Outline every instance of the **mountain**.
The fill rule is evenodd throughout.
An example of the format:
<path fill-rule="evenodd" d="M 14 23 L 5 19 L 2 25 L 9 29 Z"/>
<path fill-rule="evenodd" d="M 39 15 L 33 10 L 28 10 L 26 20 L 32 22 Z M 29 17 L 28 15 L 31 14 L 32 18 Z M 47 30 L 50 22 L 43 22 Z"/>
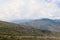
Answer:
<path fill-rule="evenodd" d="M 42 19 L 32 20 L 27 22 L 27 21 L 19 24 L 23 24 L 26 25 L 31 26 L 38 29 L 48 30 L 53 31 L 60 32 L 60 20 L 55 20 L 44 18 Z"/>
<path fill-rule="evenodd" d="M 21 35 L 19 36 L 24 35 L 38 35 L 36 36 L 41 35 L 43 35 L 41 36 L 47 35 L 51 33 L 51 31 L 45 30 L 43 30 L 37 29 L 31 26 L 27 25 L 19 24 L 8 22 L 0 21 L 0 35 Z"/>
<path fill-rule="evenodd" d="M 47 25 L 47 23 L 48 23 L 53 20 L 52 20 L 49 21 L 49 20 L 46 20 L 44 19 L 44 20 L 42 19 L 42 20 L 35 20 L 35 21 L 32 21 L 32 24 L 31 24 L 31 22 L 29 22 L 30 24 L 28 25 L 28 24 L 16 24 L 17 23 L 5 22 L 5 21 L 0 21 L 0 40 L 35 40 L 36 39 L 36 40 L 38 39 L 39 40 L 41 39 L 41 40 L 48 40 L 48 38 L 49 38 L 49 40 L 51 39 L 54 40 L 54 39 L 50 38 L 49 37 L 60 37 L 60 32 L 54 32 L 54 31 L 50 31 L 50 30 L 43 30 L 43 29 L 40 29 L 40 27 L 38 29 L 37 28 L 35 28 L 37 25 L 39 23 L 40 26 L 43 23 L 44 24 Z M 48 37 L 46 39 L 42 37 Z M 42 26 L 43 28 L 46 27 L 45 25 L 44 27 Z M 37 37 L 41 37 L 41 38 L 37 38 Z M 39 22 L 42 22 L 42 23 Z M 34 24 L 34 23 L 36 23 Z M 48 21 L 48 22 L 47 21 Z M 45 23 L 44 23 L 45 22 Z M 54 22 L 53 22 L 54 23 Z M 31 26 L 32 25 L 32 26 Z M 36 26 L 35 26 L 36 25 Z M 34 26 L 35 26 L 35 27 Z M 47 26 L 48 27 L 48 26 Z M 52 26 L 51 26 L 52 27 Z M 43 39 L 42 39 L 43 38 Z M 58 39 L 57 40 L 58 40 Z"/>

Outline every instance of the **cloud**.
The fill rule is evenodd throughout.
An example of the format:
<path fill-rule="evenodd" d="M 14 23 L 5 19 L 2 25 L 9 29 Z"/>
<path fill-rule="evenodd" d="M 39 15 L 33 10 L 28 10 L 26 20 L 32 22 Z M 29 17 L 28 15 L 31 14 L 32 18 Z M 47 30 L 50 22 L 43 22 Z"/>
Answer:
<path fill-rule="evenodd" d="M 60 1 L 58 1 L 57 3 L 56 1 L 56 5 L 59 9 L 60 7 Z"/>
<path fill-rule="evenodd" d="M 39 18 L 56 18 L 59 14 L 57 14 L 59 12 L 60 13 L 60 11 L 59 11 L 60 9 L 58 8 L 59 2 L 58 2 L 59 0 L 0 0 L 1 3 L 0 3 L 0 20 L 6 20 L 6 21 L 15 20 L 15 19 L 39 19 Z M 58 5 L 57 4 L 58 4 Z M 56 14 L 57 14 L 57 15 Z M 60 17 L 60 16 L 59 17 Z"/>
<path fill-rule="evenodd" d="M 52 0 L 43 0 L 48 3 L 52 2 Z"/>

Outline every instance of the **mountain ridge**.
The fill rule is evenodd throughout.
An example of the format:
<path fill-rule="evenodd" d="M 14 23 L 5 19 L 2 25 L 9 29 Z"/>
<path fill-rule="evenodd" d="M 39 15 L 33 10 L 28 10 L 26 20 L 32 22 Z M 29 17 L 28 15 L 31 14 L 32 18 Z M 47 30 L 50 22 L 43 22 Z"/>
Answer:
<path fill-rule="evenodd" d="M 48 30 L 60 32 L 60 30 L 57 29 L 60 29 L 60 20 L 55 20 L 57 19 L 53 20 L 53 19 L 41 18 L 43 19 L 39 19 L 28 21 L 27 23 L 27 21 L 19 24 L 21 24 L 28 25 L 38 29 L 41 29 Z"/>

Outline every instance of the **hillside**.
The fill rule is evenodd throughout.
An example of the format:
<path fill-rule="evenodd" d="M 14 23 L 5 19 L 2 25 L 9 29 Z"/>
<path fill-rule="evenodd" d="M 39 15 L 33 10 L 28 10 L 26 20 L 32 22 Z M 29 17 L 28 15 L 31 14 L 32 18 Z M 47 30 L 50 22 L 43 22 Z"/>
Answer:
<path fill-rule="evenodd" d="M 51 39 L 49 37 L 53 38 L 52 37 L 60 37 L 60 33 L 54 32 L 53 31 L 49 31 L 49 30 L 42 30 L 42 29 L 38 29 L 28 25 L 23 25 L 23 24 L 16 24 L 16 23 L 11 23 L 11 22 L 4 22 L 4 21 L 0 21 L 0 40 L 20 40 L 20 37 L 23 37 L 23 39 L 21 39 L 22 40 L 24 39 L 24 40 L 26 40 L 26 38 L 24 38 L 24 37 L 29 37 L 27 38 L 29 40 L 31 39 L 32 40 L 38 39 L 36 37 L 42 37 L 42 38 L 39 38 L 38 40 L 40 40 L 40 39 L 43 40 L 44 39 L 44 37 L 47 37 L 48 36 L 49 39 Z M 46 40 L 48 40 L 47 38 Z M 32 38 L 32 37 L 34 37 Z M 43 39 L 42 39 L 43 38 Z M 53 39 L 52 40 L 53 40 Z"/>
<path fill-rule="evenodd" d="M 0 21 L 0 32 L 1 36 L 2 34 L 6 35 L 4 34 L 13 35 L 11 34 L 16 35 L 43 35 L 43 32 L 44 30 L 37 29 L 32 27 L 32 26 L 23 25 L 21 24 L 22 25 L 18 24 L 12 23 Z M 46 32 L 51 33 L 50 32 L 50 31 L 46 30 Z M 46 34 L 47 34 L 48 33 L 46 33 Z"/>

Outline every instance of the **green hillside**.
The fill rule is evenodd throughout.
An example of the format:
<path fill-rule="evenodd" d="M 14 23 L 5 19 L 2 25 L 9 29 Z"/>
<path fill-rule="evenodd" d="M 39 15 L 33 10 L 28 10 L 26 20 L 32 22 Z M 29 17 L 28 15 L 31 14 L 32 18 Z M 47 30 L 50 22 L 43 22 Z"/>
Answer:
<path fill-rule="evenodd" d="M 47 37 L 45 36 L 52 37 L 50 36 L 59 37 L 60 35 L 60 34 L 56 33 L 57 32 L 53 32 L 46 30 L 42 30 L 34 28 L 31 26 L 29 26 L 21 24 L 17 24 L 8 22 L 0 21 L 0 40 L 20 40 L 19 38 L 21 36 L 29 36 L 27 37 L 31 36 L 32 38 L 32 35 L 34 39 L 28 38 L 27 40 L 31 39 L 29 40 L 35 40 L 36 36 L 43 37 Z M 23 40 L 25 39 L 20 39 Z"/>
<path fill-rule="evenodd" d="M 42 35 L 43 34 L 43 30 L 37 29 L 30 26 L 23 25 L 21 24 L 22 25 L 19 24 L 11 23 L 0 21 L 0 34 L 3 35 L 7 34 L 10 35 Z M 51 32 L 49 31 L 45 31 L 49 33 Z"/>

